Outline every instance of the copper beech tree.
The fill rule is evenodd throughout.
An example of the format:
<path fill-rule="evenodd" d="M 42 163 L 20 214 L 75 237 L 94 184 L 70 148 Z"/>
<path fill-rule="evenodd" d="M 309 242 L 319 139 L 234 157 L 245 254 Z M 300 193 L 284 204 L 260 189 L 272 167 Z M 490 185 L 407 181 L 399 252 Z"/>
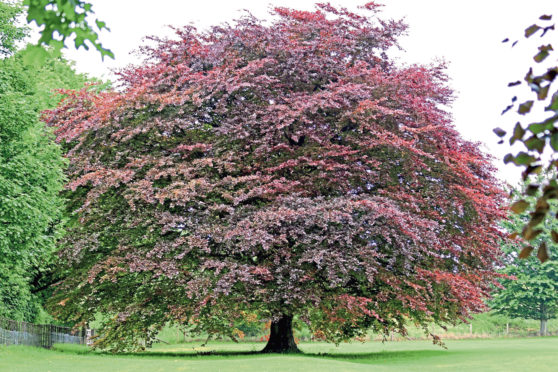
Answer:
<path fill-rule="evenodd" d="M 483 299 L 495 279 L 494 262 L 498 259 L 500 234 L 495 223 L 504 214 L 500 207 L 503 197 L 487 156 L 473 143 L 461 139 L 443 108 L 451 99 L 442 66 L 397 67 L 384 53 L 407 28 L 400 22 L 379 19 L 377 5 L 369 2 L 357 13 L 320 3 L 312 12 L 276 8 L 269 23 L 247 15 L 232 25 L 215 26 L 203 34 L 190 27 L 176 29 L 177 39 L 154 39 L 156 46 L 143 48 L 145 64 L 121 72 L 121 90 L 106 92 L 68 91 L 60 107 L 44 115 L 66 150 L 69 161 L 67 195 L 73 216 L 60 255 L 68 270 L 50 305 L 61 318 L 87 323 L 98 313 L 106 314 L 97 345 L 118 350 L 137 347 L 153 339 L 160 328 L 169 322 L 188 326 L 191 331 L 235 337 L 235 323 L 249 316 L 271 321 L 271 334 L 265 352 L 297 352 L 292 333 L 293 316 L 306 324 L 317 338 L 337 342 L 370 332 L 405 334 L 408 322 L 422 326 L 428 333 L 428 324 L 454 322 L 483 307 Z"/>

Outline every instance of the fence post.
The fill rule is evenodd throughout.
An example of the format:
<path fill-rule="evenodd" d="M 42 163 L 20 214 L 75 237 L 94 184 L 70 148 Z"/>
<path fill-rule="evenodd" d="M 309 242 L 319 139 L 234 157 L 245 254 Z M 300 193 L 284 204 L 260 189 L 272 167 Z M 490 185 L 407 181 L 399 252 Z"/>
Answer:
<path fill-rule="evenodd" d="M 87 346 L 88 346 L 92 345 L 93 341 L 92 340 L 93 334 L 93 330 L 88 328 L 86 331 L 86 335 L 85 342 Z"/>
<path fill-rule="evenodd" d="M 45 348 L 48 348 L 48 333 L 49 331 L 47 325 L 43 325 L 41 326 L 42 330 L 43 338 L 43 342 L 42 346 Z"/>

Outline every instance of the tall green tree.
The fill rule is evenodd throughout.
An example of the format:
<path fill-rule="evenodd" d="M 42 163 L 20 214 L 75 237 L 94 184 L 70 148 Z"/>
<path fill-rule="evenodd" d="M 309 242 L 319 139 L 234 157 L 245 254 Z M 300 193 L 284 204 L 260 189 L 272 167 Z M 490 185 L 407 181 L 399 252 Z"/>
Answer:
<path fill-rule="evenodd" d="M 549 257 L 547 247 L 554 244 L 550 238 L 551 230 L 558 230 L 558 219 L 547 217 L 538 225 L 546 234 L 539 234 L 530 243 L 543 248 L 538 250 L 538 259 L 545 262 L 541 265 L 531 253 L 534 249 L 531 245 L 527 245 L 518 238 L 524 226 L 531 217 L 529 213 L 525 212 L 519 214 L 513 214 L 504 222 L 504 226 L 514 239 L 503 246 L 505 267 L 501 272 L 508 277 L 501 280 L 502 288 L 496 291 L 491 302 L 491 307 L 499 313 L 513 317 L 540 320 L 540 335 L 547 335 L 547 321 L 558 316 L 558 259 Z M 529 183 L 527 183 L 519 190 L 514 191 L 514 197 L 516 201 L 521 199 Z M 534 182 L 540 183 L 556 176 L 550 175 L 548 176 L 538 176 Z M 535 193 L 527 198 L 526 202 L 535 202 L 540 195 Z"/>
<path fill-rule="evenodd" d="M 59 88 L 80 88 L 87 78 L 76 74 L 68 63 L 53 56 L 52 52 L 46 52 L 48 57 L 41 67 L 25 65 L 24 58 L 28 50 L 15 51 L 15 42 L 23 36 L 23 32 L 14 32 L 14 27 L 4 27 L 10 35 L 2 33 L 3 47 L 14 55 L 0 60 L 0 315 L 21 320 L 33 320 L 39 309 L 37 298 L 32 293 L 32 284 L 44 269 L 54 248 L 54 243 L 58 236 L 57 223 L 61 220 L 63 204 L 58 195 L 64 180 L 63 169 L 65 164 L 58 146 L 54 142 L 50 132 L 40 120 L 41 111 L 56 104 L 59 99 L 53 95 L 53 90 Z M 20 8 L 12 5 L 9 12 L 0 13 L 0 24 L 4 25 L 14 21 Z"/>

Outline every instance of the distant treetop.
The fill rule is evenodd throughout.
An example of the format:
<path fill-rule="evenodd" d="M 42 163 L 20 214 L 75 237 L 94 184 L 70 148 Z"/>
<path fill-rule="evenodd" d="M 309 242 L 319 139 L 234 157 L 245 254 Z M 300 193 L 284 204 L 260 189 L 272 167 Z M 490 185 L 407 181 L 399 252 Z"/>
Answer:
<path fill-rule="evenodd" d="M 35 22 L 39 27 L 43 25 L 38 45 L 49 45 L 58 50 L 65 46 L 66 39 L 73 36 L 75 48 L 84 47 L 87 51 L 91 45 L 100 53 L 102 58 L 106 56 L 114 58 L 113 52 L 103 47 L 101 43 L 98 39 L 98 32 L 104 29 L 109 30 L 105 23 L 99 19 L 95 19 L 94 24 L 97 28 L 97 32 L 87 18 L 94 13 L 92 9 L 92 4 L 79 0 L 23 0 L 23 4 L 28 10 L 27 19 L 28 23 Z"/>

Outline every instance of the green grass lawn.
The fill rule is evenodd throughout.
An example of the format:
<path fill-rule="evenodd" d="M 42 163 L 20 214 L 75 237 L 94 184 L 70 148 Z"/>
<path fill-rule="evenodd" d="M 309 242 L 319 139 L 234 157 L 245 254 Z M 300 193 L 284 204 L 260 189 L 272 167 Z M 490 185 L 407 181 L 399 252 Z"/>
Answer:
<path fill-rule="evenodd" d="M 90 372 L 101 372 L 116 371 L 121 372 L 194 371 L 198 372 L 241 371 L 251 372 L 302 371 L 372 371 L 376 372 L 391 371 L 453 371 L 457 372 L 506 371 L 558 371 L 558 337 L 542 338 L 450 340 L 446 344 L 449 349 L 445 350 L 426 341 L 411 341 L 384 343 L 376 342 L 343 344 L 338 347 L 322 343 L 304 343 L 299 346 L 306 354 L 297 356 L 263 355 L 249 353 L 263 348 L 263 344 L 243 343 L 239 344 L 215 342 L 203 348 L 197 344 L 157 345 L 147 353 L 124 355 L 110 355 L 91 352 L 83 347 L 71 345 L 58 345 L 52 350 L 18 346 L 0 347 L 0 372 Z"/>

